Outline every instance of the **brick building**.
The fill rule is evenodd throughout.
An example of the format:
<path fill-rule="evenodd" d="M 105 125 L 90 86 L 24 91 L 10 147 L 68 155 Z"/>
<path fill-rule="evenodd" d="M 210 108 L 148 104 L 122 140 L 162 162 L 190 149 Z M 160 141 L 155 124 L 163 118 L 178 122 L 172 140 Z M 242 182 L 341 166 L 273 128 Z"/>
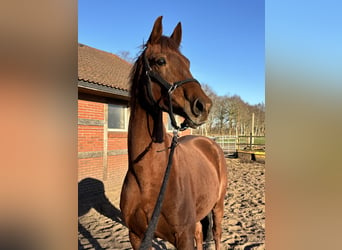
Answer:
<path fill-rule="evenodd" d="M 120 190 L 128 166 L 127 147 L 127 132 L 129 117 L 129 76 L 132 65 L 126 61 L 113 54 L 96 49 L 79 43 L 78 48 L 78 163 L 78 182 L 90 178 L 103 182 L 105 191 L 113 191 Z M 164 117 L 164 123 L 169 124 L 167 114 Z M 188 129 L 182 135 L 192 133 Z"/>
<path fill-rule="evenodd" d="M 127 137 L 129 92 L 128 89 L 129 75 L 132 65 L 124 60 L 113 54 L 102 51 L 79 43 L 78 48 L 78 162 L 78 181 L 87 178 L 93 178 L 102 181 L 106 190 L 120 187 L 127 168 L 127 147 L 126 143 Z"/>

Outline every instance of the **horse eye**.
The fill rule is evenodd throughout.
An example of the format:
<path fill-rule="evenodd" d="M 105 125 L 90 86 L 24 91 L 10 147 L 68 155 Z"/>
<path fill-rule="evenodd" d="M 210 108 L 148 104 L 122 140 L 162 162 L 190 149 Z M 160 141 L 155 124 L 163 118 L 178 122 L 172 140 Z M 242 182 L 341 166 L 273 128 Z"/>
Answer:
<path fill-rule="evenodd" d="M 166 64 L 166 62 L 165 58 L 161 58 L 157 59 L 156 63 L 160 66 L 162 66 Z"/>

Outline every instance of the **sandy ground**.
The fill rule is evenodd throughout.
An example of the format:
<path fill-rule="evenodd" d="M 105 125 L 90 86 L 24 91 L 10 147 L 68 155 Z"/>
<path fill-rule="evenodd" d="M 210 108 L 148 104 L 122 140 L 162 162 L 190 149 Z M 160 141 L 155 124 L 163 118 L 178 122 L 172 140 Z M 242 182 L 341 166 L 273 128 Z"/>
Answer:
<path fill-rule="evenodd" d="M 221 249 L 234 250 L 261 250 L 265 248 L 265 164 L 253 162 L 244 162 L 238 159 L 227 159 L 228 169 L 228 185 L 225 202 L 225 212 L 223 220 L 223 231 L 221 245 Z M 93 249 L 97 250 L 104 249 L 132 249 L 129 242 L 128 234 L 128 230 L 121 222 L 119 207 L 119 200 L 120 190 L 101 195 L 92 200 L 85 202 L 82 196 L 79 207 L 78 230 L 78 249 Z M 154 249 L 175 249 L 172 245 L 157 238 L 153 244 Z M 214 249 L 214 243 L 210 241 L 205 244 L 205 249 Z"/>

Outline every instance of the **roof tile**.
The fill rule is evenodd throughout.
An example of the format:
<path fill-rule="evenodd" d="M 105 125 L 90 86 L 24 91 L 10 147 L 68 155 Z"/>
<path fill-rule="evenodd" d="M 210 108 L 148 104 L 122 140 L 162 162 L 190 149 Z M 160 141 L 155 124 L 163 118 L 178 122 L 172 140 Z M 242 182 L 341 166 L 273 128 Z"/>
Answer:
<path fill-rule="evenodd" d="M 103 51 L 82 44 L 78 44 L 78 79 L 94 83 L 101 85 L 115 88 L 128 91 L 129 87 L 129 76 L 132 66 L 130 63 L 111 53 Z"/>

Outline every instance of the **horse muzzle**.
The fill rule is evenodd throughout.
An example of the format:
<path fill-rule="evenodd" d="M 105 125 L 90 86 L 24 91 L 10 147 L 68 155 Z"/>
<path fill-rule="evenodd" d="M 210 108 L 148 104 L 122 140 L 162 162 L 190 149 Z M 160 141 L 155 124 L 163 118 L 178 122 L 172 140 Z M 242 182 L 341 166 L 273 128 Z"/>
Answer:
<path fill-rule="evenodd" d="M 212 105 L 212 102 L 208 97 L 207 100 L 203 98 L 196 98 L 190 105 L 190 112 L 186 112 L 187 114 L 184 121 L 182 125 L 193 128 L 197 128 L 199 126 L 203 124 L 207 121 L 209 113 L 211 109 Z"/>

